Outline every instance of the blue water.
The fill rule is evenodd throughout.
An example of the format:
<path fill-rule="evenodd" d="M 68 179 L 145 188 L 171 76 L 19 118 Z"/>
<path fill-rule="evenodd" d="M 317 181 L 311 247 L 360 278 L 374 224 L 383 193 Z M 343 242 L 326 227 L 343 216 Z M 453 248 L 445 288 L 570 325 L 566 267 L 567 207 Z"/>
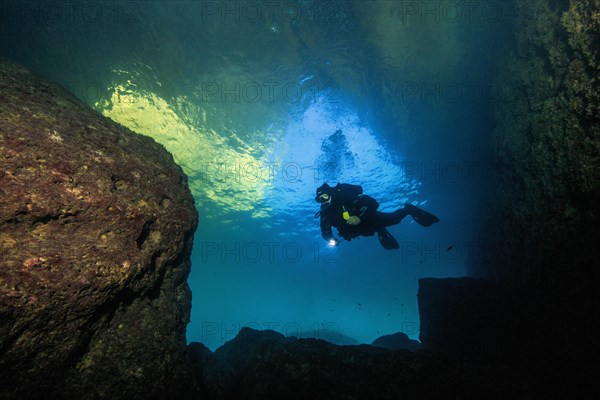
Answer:
<path fill-rule="evenodd" d="M 418 339 L 419 319 L 416 295 L 419 278 L 466 276 L 479 258 L 478 232 L 484 211 L 479 195 L 486 180 L 486 145 L 491 127 L 489 109 L 501 91 L 492 85 L 495 52 L 502 46 L 514 12 L 509 2 L 393 1 L 301 1 L 277 2 L 147 1 L 55 2 L 1 2 L 0 55 L 21 63 L 64 86 L 95 109 L 140 133 L 152 136 L 169 150 L 188 175 L 201 221 L 195 238 L 189 282 L 193 295 L 192 317 L 187 332 L 189 341 L 201 341 L 214 350 L 245 326 L 341 342 L 369 343 L 379 336 L 400 331 Z M 374 237 L 359 238 L 330 249 L 320 235 L 313 192 L 323 181 L 357 183 L 380 202 L 382 211 L 392 211 L 408 201 L 435 213 L 442 221 L 427 229 L 407 218 L 389 231 L 402 243 L 399 250 L 385 251 Z M 331 135 L 340 128 L 344 140 L 331 140 Z"/>

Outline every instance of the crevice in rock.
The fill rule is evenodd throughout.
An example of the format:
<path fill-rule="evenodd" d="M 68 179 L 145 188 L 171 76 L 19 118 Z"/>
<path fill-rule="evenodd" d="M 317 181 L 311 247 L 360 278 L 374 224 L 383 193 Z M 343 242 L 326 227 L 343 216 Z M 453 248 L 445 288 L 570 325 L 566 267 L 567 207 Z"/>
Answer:
<path fill-rule="evenodd" d="M 124 189 L 128 186 L 126 182 L 121 179 L 117 176 L 113 174 L 111 176 L 111 192 L 115 192 Z"/>
<path fill-rule="evenodd" d="M 160 296 L 161 290 L 166 274 L 167 268 L 163 268 L 159 273 L 156 281 L 154 286 L 145 294 L 151 300 L 155 300 Z M 149 267 L 150 272 L 155 270 L 156 268 L 157 259 L 162 255 L 162 252 L 156 252 L 152 255 Z"/>
<path fill-rule="evenodd" d="M 152 225 L 153 225 L 155 221 L 153 220 L 149 220 L 144 223 L 144 224 L 140 233 L 137 239 L 136 240 L 136 244 L 138 249 L 141 249 L 144 243 L 150 234 Z"/>
<path fill-rule="evenodd" d="M 86 333 L 82 338 L 78 346 L 73 349 L 71 353 L 71 367 L 75 368 L 82 358 L 90 351 L 90 347 L 96 332 L 102 332 L 103 330 L 99 329 L 99 325 L 109 326 L 116 313 L 121 307 L 125 308 L 134 302 L 139 295 L 126 286 L 112 298 L 100 306 L 95 310 L 87 321 L 85 329 L 80 330 Z M 99 322 L 104 318 L 105 322 Z"/>
<path fill-rule="evenodd" d="M 79 211 L 62 213 L 54 213 L 42 215 L 33 215 L 30 211 L 20 210 L 15 213 L 13 217 L 5 221 L 6 224 L 19 224 L 24 222 L 29 219 L 31 227 L 32 226 L 49 224 L 52 221 L 61 221 L 61 223 L 66 224 L 73 222 L 74 217 L 76 217 L 79 213 Z"/>

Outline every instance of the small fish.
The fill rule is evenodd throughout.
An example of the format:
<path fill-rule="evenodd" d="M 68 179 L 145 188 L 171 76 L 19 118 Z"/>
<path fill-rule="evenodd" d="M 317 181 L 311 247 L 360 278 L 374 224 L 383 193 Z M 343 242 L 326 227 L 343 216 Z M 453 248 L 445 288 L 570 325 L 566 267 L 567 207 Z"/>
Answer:
<path fill-rule="evenodd" d="M 446 250 L 447 252 L 453 249 L 453 245 L 449 245 L 451 246 L 448 246 Z"/>

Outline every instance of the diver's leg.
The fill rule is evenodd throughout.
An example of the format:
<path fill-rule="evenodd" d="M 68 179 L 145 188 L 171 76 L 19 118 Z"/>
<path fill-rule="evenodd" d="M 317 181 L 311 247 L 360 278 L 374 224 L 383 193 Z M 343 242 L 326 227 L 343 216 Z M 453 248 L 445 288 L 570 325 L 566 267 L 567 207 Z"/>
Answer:
<path fill-rule="evenodd" d="M 377 215 L 378 225 L 385 227 L 391 226 L 400 223 L 403 218 L 410 214 L 406 208 L 402 208 L 390 213 L 380 212 L 378 210 Z"/>
<path fill-rule="evenodd" d="M 413 217 L 414 220 L 419 224 L 427 227 L 431 225 L 440 221 L 438 217 L 409 203 L 404 205 L 404 210 Z"/>
<path fill-rule="evenodd" d="M 397 249 L 401 247 L 400 246 L 396 239 L 389 233 L 385 227 L 381 227 L 377 232 L 379 241 L 382 246 L 383 247 L 387 250 Z"/>
<path fill-rule="evenodd" d="M 377 212 L 377 219 L 380 225 L 385 227 L 397 224 L 407 215 L 411 215 L 418 224 L 428 227 L 435 223 L 439 222 L 439 218 L 434 215 L 415 206 L 407 202 L 404 207 L 391 213 Z"/>

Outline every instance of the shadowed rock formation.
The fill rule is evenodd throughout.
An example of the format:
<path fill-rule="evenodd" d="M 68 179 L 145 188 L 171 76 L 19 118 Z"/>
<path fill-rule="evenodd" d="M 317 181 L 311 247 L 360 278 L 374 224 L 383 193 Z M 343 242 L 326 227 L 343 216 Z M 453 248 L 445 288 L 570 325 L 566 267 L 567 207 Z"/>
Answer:
<path fill-rule="evenodd" d="M 0 59 L 0 397 L 9 399 L 62 398 L 185 398 L 196 392 L 185 357 L 185 327 L 189 318 L 191 294 L 186 281 L 190 266 L 189 258 L 197 216 L 185 176 L 164 148 L 149 138 L 135 134 L 91 110 L 61 88 L 49 83 L 21 67 Z"/>
<path fill-rule="evenodd" d="M 544 290 L 562 289 L 576 292 L 591 271 L 598 278 L 596 266 L 600 251 L 597 229 L 600 219 L 600 59 L 600 25 L 597 17 L 600 10 L 600 2 L 596 0 L 574 1 L 535 0 L 523 3 L 515 21 L 516 28 L 509 51 L 505 54 L 496 83 L 502 90 L 493 106 L 496 127 L 492 136 L 493 166 L 488 191 L 490 216 L 486 236 L 487 275 Z"/>
<path fill-rule="evenodd" d="M 401 350 L 416 351 L 421 349 L 422 347 L 418 341 L 410 339 L 407 334 L 400 332 L 388 335 L 382 336 L 374 340 L 371 344 L 373 346 L 386 348 L 392 350 Z"/>
<path fill-rule="evenodd" d="M 298 339 L 286 337 L 273 331 L 258 331 L 244 327 L 236 337 L 212 353 L 201 344 L 193 343 L 189 347 L 190 356 L 194 363 L 198 380 L 205 388 L 210 399 L 322 399 L 421 399 L 444 398 L 466 399 L 495 398 L 510 398 L 516 391 L 514 385 L 520 380 L 509 369 L 499 368 L 492 369 L 475 367 L 455 360 L 442 354 L 425 351 L 414 352 L 363 345 L 339 346 L 319 339 Z"/>
<path fill-rule="evenodd" d="M 444 352 L 456 358 L 472 362 L 494 363 L 501 362 L 511 362 L 510 358 L 515 351 L 515 343 L 520 339 L 518 330 L 512 329 L 515 325 L 522 326 L 516 322 L 518 309 L 510 301 L 511 297 L 492 282 L 480 279 L 464 278 L 453 278 L 441 279 L 428 278 L 419 280 L 418 302 L 421 319 L 420 332 L 420 340 L 427 349 Z M 510 320 L 514 325 L 506 325 Z"/>
<path fill-rule="evenodd" d="M 522 336 L 531 339 L 526 353 L 547 366 L 549 360 L 558 365 L 577 366 L 595 362 L 600 330 L 598 309 L 600 278 L 600 239 L 597 233 L 600 222 L 600 55 L 600 0 L 571 1 L 536 0 L 516 3 L 521 7 L 515 18 L 515 30 L 510 47 L 499 64 L 497 87 L 503 88 L 503 94 L 493 106 L 496 125 L 491 142 L 494 162 L 488 188 L 489 212 L 485 237 L 485 271 L 477 271 L 510 287 L 520 306 L 517 311 L 523 324 L 515 325 L 512 319 L 505 324 L 517 327 Z"/>

